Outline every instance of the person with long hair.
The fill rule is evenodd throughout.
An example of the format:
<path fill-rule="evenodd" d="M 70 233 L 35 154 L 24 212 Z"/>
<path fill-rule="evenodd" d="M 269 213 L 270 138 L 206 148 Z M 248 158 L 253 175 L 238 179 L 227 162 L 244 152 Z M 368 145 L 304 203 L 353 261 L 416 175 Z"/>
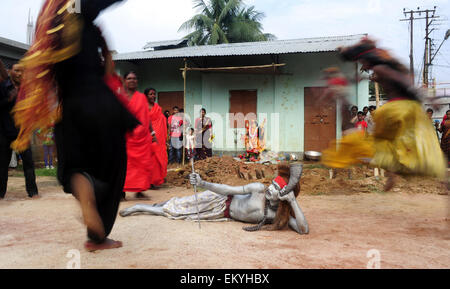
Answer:
<path fill-rule="evenodd" d="M 122 242 L 107 238 L 111 231 L 115 222 L 125 180 L 127 165 L 126 145 L 125 134 L 136 127 L 140 123 L 127 109 L 124 103 L 108 85 L 106 79 L 111 71 L 111 56 L 105 40 L 94 22 L 100 12 L 120 0 L 80 0 L 80 13 L 74 13 L 68 9 L 73 2 L 65 0 L 46 0 L 37 21 L 35 41 L 21 62 L 25 69 L 23 82 L 14 111 L 14 118 L 20 129 L 19 136 L 13 144 L 15 150 L 21 151 L 29 147 L 31 133 L 40 128 L 45 133 L 55 121 L 55 139 L 58 157 L 58 169 L 57 176 L 65 192 L 73 195 L 80 203 L 84 222 L 87 228 L 87 240 L 84 245 L 86 250 L 91 251 L 122 247 Z"/>
<path fill-rule="evenodd" d="M 152 136 L 150 130 L 150 116 L 148 111 L 149 107 L 147 97 L 142 93 L 137 90 L 138 86 L 138 80 L 136 72 L 130 71 L 124 75 L 124 82 L 125 92 L 128 99 L 128 103 L 127 107 L 140 122 L 141 124 L 126 136 L 127 146 L 127 174 L 123 192 L 131 192 L 136 193 L 136 198 L 145 198 L 143 191 L 148 190 L 151 186 L 152 172 Z"/>
<path fill-rule="evenodd" d="M 242 186 L 231 186 L 223 184 L 211 183 L 202 180 L 199 174 L 193 172 L 190 176 L 190 183 L 207 190 L 197 195 L 198 203 L 198 216 L 195 196 L 175 197 L 167 201 L 156 204 L 138 204 L 134 206 L 120 211 L 122 217 L 138 214 L 149 214 L 167 217 L 171 219 L 198 220 L 219 221 L 232 219 L 240 222 L 258 224 L 254 226 L 244 227 L 245 231 L 256 231 L 261 229 L 272 230 L 281 230 L 289 227 L 299 234 L 309 234 L 309 228 L 305 217 L 297 201 L 300 190 L 300 179 L 302 172 L 302 165 L 291 165 L 281 162 L 278 166 L 278 175 L 267 188 L 263 183 L 253 183 Z"/>
<path fill-rule="evenodd" d="M 167 174 L 168 155 L 166 147 L 167 129 L 167 120 L 162 111 L 162 109 L 156 101 L 156 90 L 153 88 L 147 88 L 144 92 L 148 100 L 149 106 L 150 132 L 154 140 L 152 147 L 151 176 L 151 180 L 150 182 L 152 187 L 158 186 L 164 183 L 164 180 Z"/>
<path fill-rule="evenodd" d="M 438 131 L 442 133 L 441 142 L 441 148 L 445 155 L 449 161 L 448 165 L 450 166 L 450 110 L 447 110 L 442 122 L 441 123 Z"/>
<path fill-rule="evenodd" d="M 352 46 L 339 49 L 340 56 L 346 61 L 356 61 L 361 64 L 364 71 L 373 70 L 371 78 L 379 84 L 390 100 L 373 115 L 374 131 L 368 135 L 357 133 L 351 133 L 345 136 L 341 140 L 333 142 L 327 150 L 323 151 L 322 162 L 326 165 L 333 168 L 345 168 L 359 163 L 364 163 L 370 160 L 371 165 L 385 169 L 388 173 L 388 179 L 385 185 L 385 191 L 389 190 L 394 186 L 395 174 L 432 176 L 444 179 L 446 174 L 446 162 L 432 127 L 429 124 L 429 120 L 422 107 L 420 95 L 411 82 L 408 69 L 390 55 L 386 50 L 378 48 L 375 42 L 365 37 L 358 43 Z"/>

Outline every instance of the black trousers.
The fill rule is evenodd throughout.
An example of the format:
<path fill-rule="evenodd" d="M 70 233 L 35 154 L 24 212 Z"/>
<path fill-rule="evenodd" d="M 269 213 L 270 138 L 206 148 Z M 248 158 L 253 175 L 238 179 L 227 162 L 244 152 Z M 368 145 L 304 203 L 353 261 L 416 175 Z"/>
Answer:
<path fill-rule="evenodd" d="M 11 159 L 12 151 L 10 147 L 11 141 L 4 137 L 5 136 L 0 135 L 0 198 L 4 198 L 7 189 L 8 173 L 9 164 Z M 31 149 L 29 149 L 20 154 L 22 161 L 23 165 L 23 169 L 25 177 L 26 189 L 29 197 L 31 197 L 38 194 L 38 189 L 36 184 L 36 180 L 34 162 L 33 162 Z"/>

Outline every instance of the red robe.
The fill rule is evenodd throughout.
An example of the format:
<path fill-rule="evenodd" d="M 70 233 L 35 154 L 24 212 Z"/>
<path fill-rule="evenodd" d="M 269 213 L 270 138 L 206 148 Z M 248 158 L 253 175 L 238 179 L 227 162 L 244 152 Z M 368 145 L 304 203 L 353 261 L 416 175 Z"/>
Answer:
<path fill-rule="evenodd" d="M 149 128 L 150 120 L 148 110 L 148 102 L 146 96 L 139 92 L 135 92 L 128 104 L 128 108 L 141 123 L 142 124 L 126 135 L 127 147 L 127 174 L 124 189 L 125 192 L 139 192 L 147 190 L 150 188 L 150 175 L 152 174 L 151 167 L 152 160 L 151 156 L 152 150 L 152 139 Z"/>
<path fill-rule="evenodd" d="M 162 114 L 162 109 L 156 102 L 153 107 L 149 112 L 149 117 L 154 131 L 155 131 L 158 144 L 154 143 L 152 147 L 151 160 L 151 169 L 152 173 L 150 176 L 150 183 L 155 186 L 160 185 L 164 183 L 164 179 L 167 174 L 167 167 L 168 159 L 166 146 L 167 132 L 167 121 L 166 117 Z"/>

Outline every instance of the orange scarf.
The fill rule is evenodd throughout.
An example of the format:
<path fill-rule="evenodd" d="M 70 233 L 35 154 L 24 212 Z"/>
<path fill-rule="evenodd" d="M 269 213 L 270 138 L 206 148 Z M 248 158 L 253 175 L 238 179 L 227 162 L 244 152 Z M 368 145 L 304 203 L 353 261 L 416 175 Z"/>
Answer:
<path fill-rule="evenodd" d="M 29 146 L 33 132 L 39 129 L 44 133 L 51 127 L 53 123 L 60 119 L 60 115 L 57 85 L 55 78 L 54 65 L 70 58 L 77 54 L 80 48 L 80 35 L 82 26 L 80 16 L 74 13 L 69 13 L 67 9 L 73 2 L 69 0 L 47 0 L 44 4 L 38 17 L 35 38 L 33 44 L 20 63 L 24 68 L 24 73 L 16 105 L 13 109 L 14 118 L 16 126 L 20 128 L 19 136 L 10 146 L 18 152 L 26 150 Z"/>

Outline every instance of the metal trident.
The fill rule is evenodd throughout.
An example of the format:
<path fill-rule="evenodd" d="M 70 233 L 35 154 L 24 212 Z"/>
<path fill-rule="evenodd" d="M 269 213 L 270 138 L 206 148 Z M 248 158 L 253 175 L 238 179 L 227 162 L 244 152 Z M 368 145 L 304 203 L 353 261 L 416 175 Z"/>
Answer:
<path fill-rule="evenodd" d="M 194 185 L 194 192 L 196 204 L 197 213 L 199 229 L 201 229 L 199 213 L 198 199 L 197 196 L 197 185 Z M 191 163 L 192 169 L 192 173 L 195 173 L 194 166 L 194 157 L 191 157 Z"/>

